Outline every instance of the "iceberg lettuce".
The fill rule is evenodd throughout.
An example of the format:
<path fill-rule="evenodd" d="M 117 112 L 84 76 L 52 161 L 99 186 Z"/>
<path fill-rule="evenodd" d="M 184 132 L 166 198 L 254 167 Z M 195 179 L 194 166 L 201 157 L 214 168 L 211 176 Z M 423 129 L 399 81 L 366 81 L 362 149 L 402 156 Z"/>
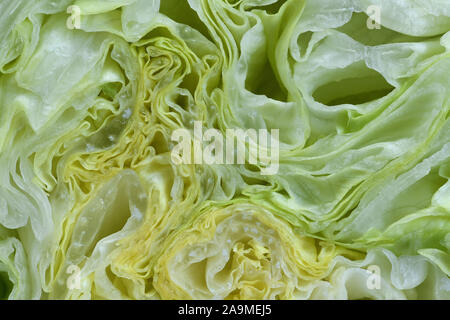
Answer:
<path fill-rule="evenodd" d="M 445 0 L 418 0 L 412 1 L 362 0 L 13 0 L 0 2 L 0 248 L 0 299 L 450 299 L 450 3 Z M 225 137 L 229 130 L 279 130 L 278 172 L 265 176 L 266 162 L 250 163 L 257 142 L 249 135 L 237 135 L 236 153 L 243 146 L 245 163 L 174 163 L 171 152 L 177 147 L 172 135 L 180 129 L 189 132 L 188 146 L 197 146 L 195 122 Z"/>

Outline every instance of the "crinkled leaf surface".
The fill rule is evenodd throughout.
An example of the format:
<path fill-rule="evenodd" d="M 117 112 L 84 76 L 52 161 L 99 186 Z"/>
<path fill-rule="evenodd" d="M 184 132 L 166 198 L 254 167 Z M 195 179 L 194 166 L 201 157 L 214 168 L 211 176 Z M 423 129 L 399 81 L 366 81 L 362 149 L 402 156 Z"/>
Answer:
<path fill-rule="evenodd" d="M 0 242 L 0 299 L 450 299 L 450 3 L 446 0 L 238 0 L 10 0 L 0 2 Z M 275 175 L 264 175 L 265 163 L 239 164 L 174 163 L 171 154 L 175 146 L 171 135 L 181 128 L 193 133 L 197 120 L 206 128 L 225 134 L 228 129 L 279 129 L 279 159 Z M 379 9 L 379 26 L 374 28 L 373 14 Z M 243 141 L 248 157 L 253 141 Z"/>

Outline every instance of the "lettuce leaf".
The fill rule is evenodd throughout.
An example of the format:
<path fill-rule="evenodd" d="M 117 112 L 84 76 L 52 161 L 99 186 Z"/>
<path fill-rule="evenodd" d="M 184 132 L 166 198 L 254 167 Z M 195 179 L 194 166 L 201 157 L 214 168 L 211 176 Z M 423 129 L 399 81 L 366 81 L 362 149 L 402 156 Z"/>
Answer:
<path fill-rule="evenodd" d="M 450 4 L 444 0 L 389 1 L 385 0 L 88 0 L 37 1 L 17 0 L 0 2 L 0 264 L 0 299 L 450 299 L 450 79 Z M 177 147 L 172 134 L 180 129 L 189 132 L 188 146 L 196 146 L 196 123 L 225 137 L 228 129 L 279 130 L 279 157 L 274 175 L 264 175 L 265 162 L 250 163 L 250 156 L 258 142 L 241 134 L 236 139 L 244 145 L 245 163 L 174 163 L 171 152 Z M 379 9 L 379 22 L 373 19 Z"/>

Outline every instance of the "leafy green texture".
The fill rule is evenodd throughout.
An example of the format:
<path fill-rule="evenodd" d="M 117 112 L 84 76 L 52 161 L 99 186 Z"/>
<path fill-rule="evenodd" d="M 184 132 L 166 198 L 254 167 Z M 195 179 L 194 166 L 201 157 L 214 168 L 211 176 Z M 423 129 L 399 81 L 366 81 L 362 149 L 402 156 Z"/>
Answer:
<path fill-rule="evenodd" d="M 0 237 L 0 299 L 450 299 L 450 3 L 445 0 L 238 0 L 12 0 L 0 2 Z M 265 164 L 249 164 L 248 157 L 253 141 L 243 141 L 248 156 L 245 164 L 175 164 L 170 156 L 175 144 L 171 136 L 178 129 L 186 129 L 193 134 L 196 121 L 225 135 L 227 129 L 279 129 L 279 161 L 276 175 L 262 175 Z M 380 28 L 374 28 L 370 7 L 380 10 Z"/>

